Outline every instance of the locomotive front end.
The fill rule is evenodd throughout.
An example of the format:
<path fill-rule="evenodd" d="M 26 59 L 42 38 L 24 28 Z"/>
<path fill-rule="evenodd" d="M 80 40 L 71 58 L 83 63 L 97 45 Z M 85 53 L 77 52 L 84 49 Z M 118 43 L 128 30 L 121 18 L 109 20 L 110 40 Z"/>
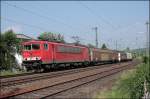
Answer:
<path fill-rule="evenodd" d="M 42 63 L 41 56 L 42 58 L 41 53 L 41 48 L 40 44 L 41 46 L 40 42 L 34 41 L 36 42 L 32 41 L 29 41 L 31 42 L 25 42 L 21 45 L 23 45 L 22 54 L 23 58 L 23 62 L 22 65 L 26 67 L 27 70 L 32 70 L 39 69 L 41 66 L 41 61 Z"/>

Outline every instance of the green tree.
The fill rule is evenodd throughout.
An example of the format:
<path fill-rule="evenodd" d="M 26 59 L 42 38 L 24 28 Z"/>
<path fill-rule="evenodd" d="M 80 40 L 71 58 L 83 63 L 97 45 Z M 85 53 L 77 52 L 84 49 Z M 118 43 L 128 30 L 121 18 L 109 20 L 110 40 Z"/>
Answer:
<path fill-rule="evenodd" d="M 64 42 L 64 37 L 63 36 L 59 34 L 55 34 L 51 32 L 43 32 L 45 33 L 41 33 L 38 37 L 39 40 L 49 41 L 54 42 L 59 42 L 64 43 L 65 41 Z"/>
<path fill-rule="evenodd" d="M 3 33 L 1 33 L 0 38 L 1 36 L 0 43 L 0 51 L 1 49 L 0 54 L 1 54 L 0 61 L 0 68 L 3 69 L 9 69 L 13 67 L 11 66 L 16 66 L 15 57 L 13 56 L 17 49 L 16 48 L 19 44 L 19 42 L 16 38 L 16 34 L 11 30 L 9 30 Z"/>
<path fill-rule="evenodd" d="M 104 44 L 106 43 L 104 43 L 101 48 L 103 49 L 107 49 L 106 45 Z"/>

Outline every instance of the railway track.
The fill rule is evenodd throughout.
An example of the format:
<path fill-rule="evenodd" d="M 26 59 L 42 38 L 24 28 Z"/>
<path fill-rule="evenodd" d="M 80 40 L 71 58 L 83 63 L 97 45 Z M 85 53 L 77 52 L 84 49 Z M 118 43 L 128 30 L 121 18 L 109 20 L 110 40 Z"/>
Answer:
<path fill-rule="evenodd" d="M 5 87 L 6 86 L 8 87 L 13 85 L 20 84 L 27 82 L 27 83 L 38 80 L 43 79 L 55 77 L 62 75 L 66 75 L 75 73 L 85 71 L 86 69 L 86 71 L 94 69 L 101 68 L 108 66 L 118 65 L 121 63 L 118 63 L 114 64 L 109 64 L 105 65 L 97 66 L 82 68 L 78 68 L 69 70 L 61 71 L 46 73 L 28 73 L 20 74 L 9 76 L 8 76 L 1 78 L 1 87 Z"/>
<path fill-rule="evenodd" d="M 123 63 L 119 65 L 114 65 L 109 67 L 101 68 L 102 69 L 98 68 L 93 69 L 86 71 L 88 70 L 85 70 L 71 74 L 65 75 L 60 75 L 56 77 L 48 78 L 44 80 L 37 82 L 35 82 L 30 85 L 22 87 L 23 88 L 17 87 L 13 88 L 13 86 L 11 91 L 2 93 L 0 96 L 0 98 L 12 97 L 21 98 L 46 98 L 57 94 L 64 91 L 77 87 L 82 85 L 93 81 L 99 79 L 103 78 L 108 76 L 126 69 L 129 68 L 130 65 L 135 65 L 138 63 L 134 61 L 133 62 Z M 40 82 L 43 82 L 43 85 L 41 85 L 42 83 Z M 4 90 L 7 91 L 7 88 Z"/>

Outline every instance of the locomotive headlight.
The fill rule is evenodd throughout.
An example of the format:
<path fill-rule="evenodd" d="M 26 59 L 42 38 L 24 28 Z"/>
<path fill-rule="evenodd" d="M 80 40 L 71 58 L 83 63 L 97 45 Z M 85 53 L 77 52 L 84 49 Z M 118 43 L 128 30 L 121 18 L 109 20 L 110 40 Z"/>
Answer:
<path fill-rule="evenodd" d="M 40 57 L 36 57 L 35 60 L 40 60 L 42 58 Z"/>
<path fill-rule="evenodd" d="M 24 61 L 36 60 L 40 60 L 42 58 L 40 57 L 27 57 L 29 58 L 24 58 Z"/>
<path fill-rule="evenodd" d="M 40 60 L 40 57 L 36 57 L 36 60 Z"/>
<path fill-rule="evenodd" d="M 23 58 L 24 61 L 27 61 L 29 59 L 27 58 Z"/>

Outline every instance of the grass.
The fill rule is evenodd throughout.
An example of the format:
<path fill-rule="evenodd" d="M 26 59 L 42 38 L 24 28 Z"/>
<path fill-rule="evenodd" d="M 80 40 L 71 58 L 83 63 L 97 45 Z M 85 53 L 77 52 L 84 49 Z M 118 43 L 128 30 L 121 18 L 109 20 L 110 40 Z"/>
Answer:
<path fill-rule="evenodd" d="M 135 68 L 137 69 L 127 70 L 129 71 L 124 71 L 116 82 L 112 88 L 108 90 L 109 89 L 105 89 L 95 96 L 94 98 L 142 98 L 142 97 L 144 93 L 144 85 L 143 85 L 145 80 L 147 80 L 148 85 L 147 87 L 149 92 L 150 92 L 150 88 L 149 84 L 150 86 L 149 72 L 150 74 L 149 70 L 150 68 L 149 63 L 145 64 L 143 63 L 139 65 Z"/>
<path fill-rule="evenodd" d="M 13 75 L 18 74 L 25 73 L 25 71 L 13 70 L 15 71 L 9 70 L 2 70 L 4 71 L 0 71 L 0 76 L 2 76 Z"/>
<path fill-rule="evenodd" d="M 116 81 L 114 86 L 110 89 L 109 90 L 107 89 L 102 90 L 99 94 L 94 97 L 97 98 L 129 98 L 129 94 L 128 94 L 123 90 L 120 88 L 118 88 L 122 85 L 120 84 L 122 80 L 122 79 L 126 79 L 127 78 L 131 76 L 129 75 L 131 75 L 136 71 L 134 70 L 129 70 L 124 72 L 123 72 L 121 76 L 120 75 L 119 80 Z"/>

